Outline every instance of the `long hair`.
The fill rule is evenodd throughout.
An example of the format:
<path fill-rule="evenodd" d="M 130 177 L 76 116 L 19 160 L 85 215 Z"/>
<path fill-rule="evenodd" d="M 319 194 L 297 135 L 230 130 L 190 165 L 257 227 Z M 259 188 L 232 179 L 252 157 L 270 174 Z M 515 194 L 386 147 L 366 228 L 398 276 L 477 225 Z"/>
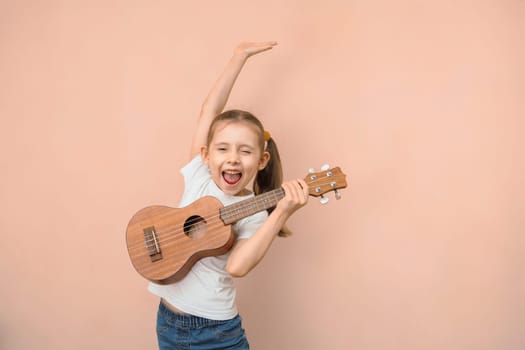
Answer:
<path fill-rule="evenodd" d="M 268 192 L 281 187 L 283 178 L 283 174 L 281 161 L 277 146 L 273 138 L 270 137 L 269 140 L 265 140 L 265 130 L 261 121 L 252 114 L 246 111 L 233 109 L 223 112 L 215 117 L 210 126 L 207 137 L 207 147 L 210 145 L 218 124 L 222 122 L 241 122 L 250 124 L 257 132 L 261 155 L 265 150 L 270 154 L 270 158 L 266 166 L 256 174 L 253 184 L 253 191 L 255 195 L 259 195 L 263 193 Z M 284 225 L 279 232 L 279 236 L 283 237 L 292 234 Z M 267 210 L 269 215 L 276 207 L 272 207 Z"/>

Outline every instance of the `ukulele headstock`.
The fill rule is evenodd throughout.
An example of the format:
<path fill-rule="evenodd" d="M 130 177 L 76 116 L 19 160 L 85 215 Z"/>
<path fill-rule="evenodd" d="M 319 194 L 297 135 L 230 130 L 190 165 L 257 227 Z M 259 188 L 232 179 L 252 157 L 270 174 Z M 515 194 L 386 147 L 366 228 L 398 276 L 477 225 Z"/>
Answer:
<path fill-rule="evenodd" d="M 328 197 L 324 197 L 324 194 L 334 190 L 336 199 L 340 199 L 341 196 L 338 190 L 347 187 L 346 176 L 339 167 L 330 168 L 327 164 L 321 167 L 321 171 L 317 172 L 312 168 L 309 169 L 309 174 L 304 179 L 309 188 L 309 195 L 316 197 L 321 197 L 320 202 L 325 205 L 328 201 Z"/>

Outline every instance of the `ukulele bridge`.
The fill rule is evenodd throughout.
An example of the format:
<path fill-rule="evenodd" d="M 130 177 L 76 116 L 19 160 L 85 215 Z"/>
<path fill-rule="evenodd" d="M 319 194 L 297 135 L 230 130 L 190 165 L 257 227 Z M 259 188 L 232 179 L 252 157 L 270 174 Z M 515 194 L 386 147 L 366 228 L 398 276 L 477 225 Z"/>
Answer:
<path fill-rule="evenodd" d="M 152 262 L 158 261 L 158 260 L 162 259 L 162 254 L 159 243 L 157 234 L 154 226 L 144 228 L 144 237 L 147 250 Z"/>

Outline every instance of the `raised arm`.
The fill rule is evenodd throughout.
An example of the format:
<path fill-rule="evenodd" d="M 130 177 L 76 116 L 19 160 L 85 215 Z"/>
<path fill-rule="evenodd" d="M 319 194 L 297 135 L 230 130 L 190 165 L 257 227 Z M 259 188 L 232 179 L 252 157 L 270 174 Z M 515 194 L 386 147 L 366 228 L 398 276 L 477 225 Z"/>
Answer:
<path fill-rule="evenodd" d="M 261 52 L 269 50 L 278 43 L 272 41 L 267 42 L 244 42 L 239 44 L 235 49 L 233 55 L 222 73 L 214 84 L 211 90 L 202 105 L 196 130 L 194 136 L 191 149 L 190 159 L 200 152 L 201 147 L 205 145 L 208 131 L 210 125 L 215 116 L 222 112 L 228 100 L 231 91 L 237 78 L 243 67 L 247 59 L 251 56 Z"/>

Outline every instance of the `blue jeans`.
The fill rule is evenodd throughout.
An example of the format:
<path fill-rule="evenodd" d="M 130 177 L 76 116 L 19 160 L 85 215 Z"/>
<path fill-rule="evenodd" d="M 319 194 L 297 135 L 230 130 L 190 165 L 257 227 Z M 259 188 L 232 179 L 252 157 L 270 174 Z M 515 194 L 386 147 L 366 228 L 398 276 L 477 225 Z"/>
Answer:
<path fill-rule="evenodd" d="M 217 320 L 212 320 L 191 315 L 175 313 L 172 311 L 161 302 L 157 314 L 157 337 L 160 350 L 193 350 L 228 349 L 249 350 L 249 345 L 239 315 L 232 319 L 223 321 Z"/>

